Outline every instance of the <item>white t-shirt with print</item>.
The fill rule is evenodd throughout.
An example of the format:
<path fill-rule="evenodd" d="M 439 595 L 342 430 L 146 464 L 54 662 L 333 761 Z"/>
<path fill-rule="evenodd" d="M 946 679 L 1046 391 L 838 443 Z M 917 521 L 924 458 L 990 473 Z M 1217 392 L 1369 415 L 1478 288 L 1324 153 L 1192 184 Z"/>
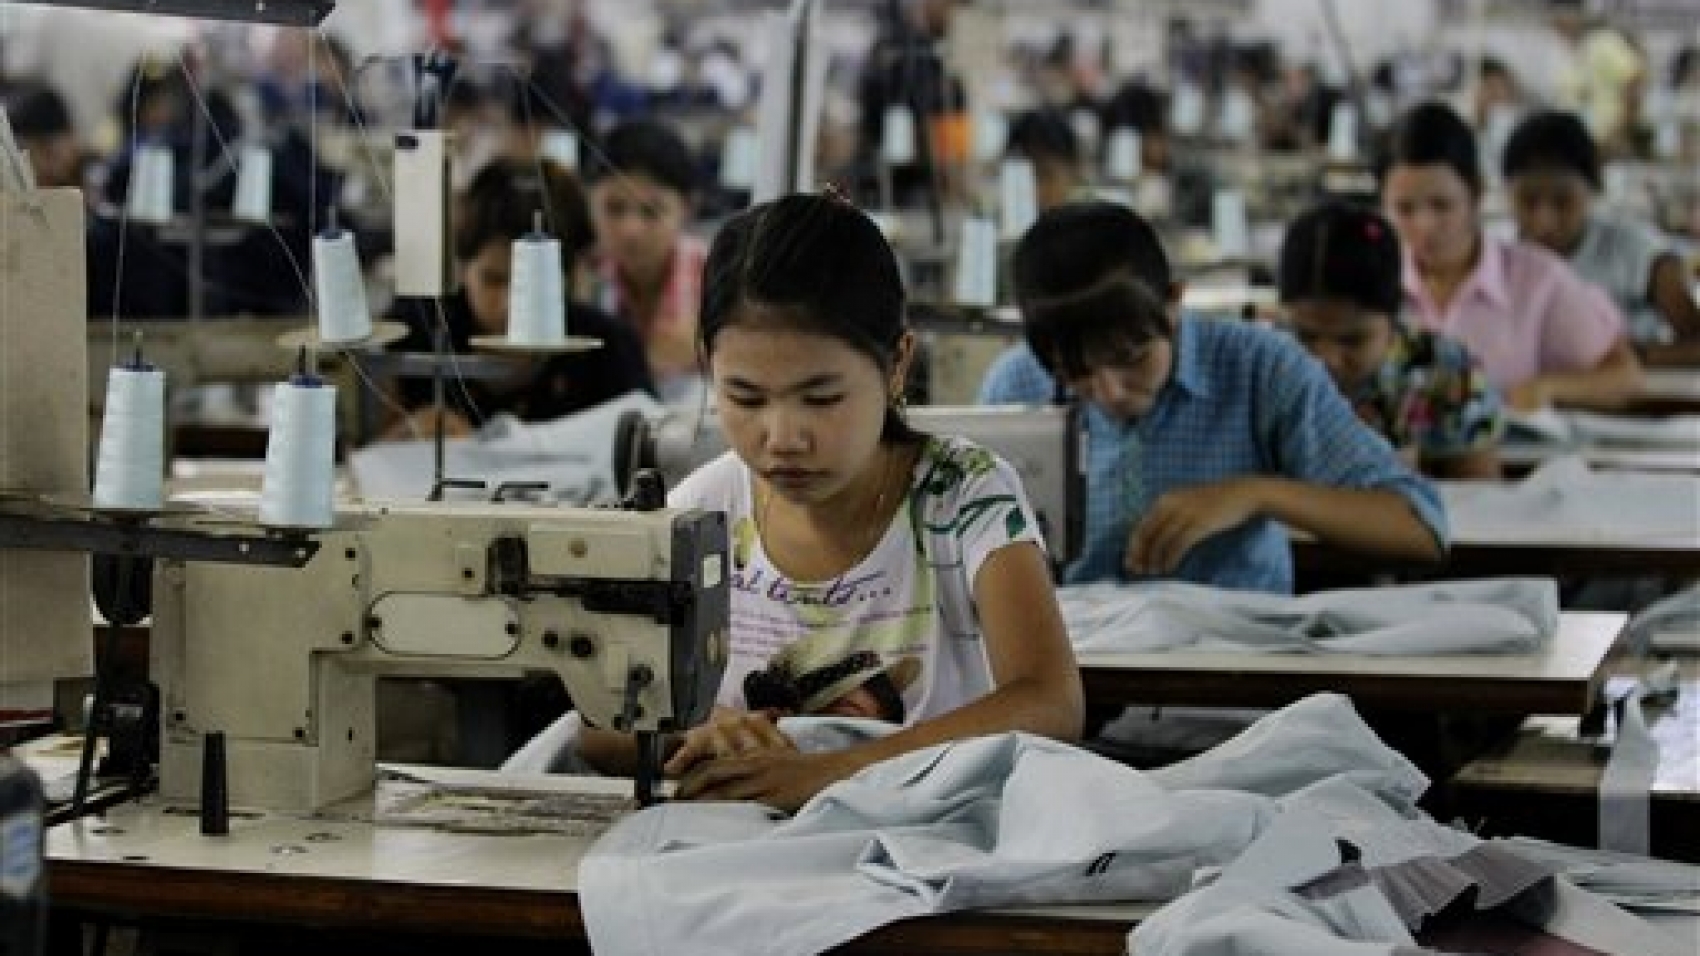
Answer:
<path fill-rule="evenodd" d="M 914 675 L 900 687 L 908 724 L 946 713 L 990 692 L 993 684 L 973 600 L 973 581 L 984 560 L 996 550 L 1016 542 L 1041 542 L 1038 526 L 1015 469 L 992 452 L 960 437 L 929 437 L 914 467 L 906 500 L 871 553 L 843 574 L 827 581 L 802 582 L 789 579 L 770 562 L 757 531 L 750 470 L 730 451 L 689 475 L 669 494 L 669 507 L 726 512 L 731 554 L 731 655 L 717 701 L 724 706 L 744 708 L 744 677 L 764 666 L 772 655 L 800 639 L 823 644 L 806 655 L 811 659 L 836 661 L 862 650 L 875 650 L 889 665 L 911 657 L 920 667 L 893 667 L 890 673 Z"/>

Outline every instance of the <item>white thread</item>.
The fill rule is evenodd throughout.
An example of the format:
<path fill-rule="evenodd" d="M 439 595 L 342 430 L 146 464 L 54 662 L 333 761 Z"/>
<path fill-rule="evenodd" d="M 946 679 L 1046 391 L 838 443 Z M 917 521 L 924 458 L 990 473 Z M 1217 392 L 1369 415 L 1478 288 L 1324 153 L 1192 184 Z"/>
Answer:
<path fill-rule="evenodd" d="M 917 125 L 913 111 L 904 105 L 894 105 L 885 110 L 881 148 L 881 158 L 889 166 L 905 165 L 915 162 L 917 154 Z"/>
<path fill-rule="evenodd" d="M 1352 104 L 1343 102 L 1335 105 L 1331 111 L 1328 141 L 1328 158 L 1335 163 L 1350 163 L 1356 161 L 1358 154 L 1358 121 L 1357 112 Z"/>
<path fill-rule="evenodd" d="M 98 509 L 158 510 L 163 503 L 165 376 L 162 370 L 151 367 L 115 366 L 110 369 L 97 460 L 93 502 Z"/>
<path fill-rule="evenodd" d="M 540 145 L 541 154 L 569 171 L 578 172 L 581 163 L 579 139 L 572 131 L 563 129 L 550 129 L 543 132 Z"/>
<path fill-rule="evenodd" d="M 1205 104 L 1203 92 L 1196 86 L 1190 83 L 1180 83 L 1174 90 L 1171 108 L 1172 116 L 1171 126 L 1177 134 L 1185 136 L 1197 135 L 1203 128 L 1205 116 Z"/>
<path fill-rule="evenodd" d="M 234 216 L 240 220 L 261 223 L 269 222 L 272 212 L 273 155 L 265 146 L 253 145 L 241 149 L 238 162 L 238 176 L 232 210 Z"/>
<path fill-rule="evenodd" d="M 1102 133 L 1102 123 L 1095 112 L 1086 108 L 1079 108 L 1070 113 L 1070 124 L 1079 144 L 1081 151 L 1088 153 L 1095 152 L 1099 144 Z"/>
<path fill-rule="evenodd" d="M 1010 158 L 1001 163 L 999 180 L 1000 192 L 1000 216 L 1001 236 L 1006 239 L 1018 239 L 1037 219 L 1037 186 L 1035 170 L 1031 161 L 1021 158 Z"/>
<path fill-rule="evenodd" d="M 1218 115 L 1218 133 L 1222 139 L 1234 144 L 1243 144 L 1254 135 L 1256 123 L 1256 107 L 1251 97 L 1245 90 L 1235 87 L 1224 92 Z"/>
<path fill-rule="evenodd" d="M 534 232 L 512 243 L 507 337 L 511 344 L 521 346 L 541 346 L 558 344 L 566 338 L 565 300 L 559 240 L 540 232 Z"/>
<path fill-rule="evenodd" d="M 1142 147 L 1139 131 L 1130 127 L 1118 127 L 1112 131 L 1108 141 L 1106 161 L 1106 173 L 1112 180 L 1125 183 L 1132 182 L 1140 177 L 1142 170 Z"/>
<path fill-rule="evenodd" d="M 997 161 L 1003 154 L 1007 146 L 1009 123 L 1002 111 L 985 110 L 975 113 L 972 119 L 972 134 L 973 156 L 975 161 L 988 164 Z"/>
<path fill-rule="evenodd" d="M 367 304 L 363 277 L 351 232 L 339 229 L 325 231 L 315 236 L 313 242 L 313 259 L 316 301 L 320 341 L 327 343 L 343 343 L 359 341 L 370 337 L 372 330 L 371 319 Z"/>
<path fill-rule="evenodd" d="M 1224 259 L 1243 259 L 1249 255 L 1249 226 L 1243 197 L 1237 190 L 1218 190 L 1212 196 L 1212 230 L 1218 257 Z"/>
<path fill-rule="evenodd" d="M 997 267 L 997 234 L 993 223 L 984 217 L 969 217 L 962 222 L 954 295 L 955 302 L 964 306 L 978 308 L 992 308 L 996 303 Z"/>
<path fill-rule="evenodd" d="M 333 477 L 336 430 L 336 390 L 314 378 L 298 377 L 275 386 L 259 512 L 260 521 L 265 525 L 292 528 L 326 528 L 333 523 Z"/>
<path fill-rule="evenodd" d="M 720 184 L 728 190 L 739 191 L 752 190 L 755 185 L 759 160 L 759 153 L 755 130 L 747 125 L 738 125 L 729 130 L 723 145 L 720 172 Z"/>
<path fill-rule="evenodd" d="M 168 223 L 174 214 L 174 156 L 168 148 L 155 145 L 144 145 L 137 149 L 133 157 L 127 194 L 126 209 L 130 218 L 137 221 L 159 224 Z"/>

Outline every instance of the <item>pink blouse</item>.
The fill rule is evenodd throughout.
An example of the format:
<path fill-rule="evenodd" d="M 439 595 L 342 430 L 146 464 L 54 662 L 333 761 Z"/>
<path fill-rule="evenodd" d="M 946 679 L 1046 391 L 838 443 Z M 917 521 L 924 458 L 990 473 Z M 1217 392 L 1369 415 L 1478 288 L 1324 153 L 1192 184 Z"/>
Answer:
<path fill-rule="evenodd" d="M 1404 288 L 1411 312 L 1421 326 L 1462 341 L 1481 364 L 1490 381 L 1503 391 L 1541 374 L 1592 369 L 1627 332 L 1623 316 L 1602 292 L 1578 278 L 1565 262 L 1543 248 L 1521 243 L 1509 243 L 1482 235 L 1479 262 L 1443 312 L 1429 294 L 1407 249 L 1404 264 Z"/>

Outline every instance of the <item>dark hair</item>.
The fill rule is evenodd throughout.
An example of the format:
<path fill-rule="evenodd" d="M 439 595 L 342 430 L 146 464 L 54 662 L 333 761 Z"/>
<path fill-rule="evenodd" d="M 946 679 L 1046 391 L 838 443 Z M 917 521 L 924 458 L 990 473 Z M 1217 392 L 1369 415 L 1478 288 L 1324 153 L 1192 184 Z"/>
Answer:
<path fill-rule="evenodd" d="M 788 325 L 837 338 L 871 358 L 884 371 L 891 371 L 906 330 L 905 295 L 897 259 L 877 225 L 844 200 L 818 195 L 793 194 L 746 210 L 726 222 L 716 234 L 705 262 L 698 339 L 704 355 L 712 354 L 717 334 L 737 321 L 742 307 L 757 304 L 777 310 Z M 883 442 L 908 441 L 916 436 L 895 409 L 889 407 L 881 436 Z"/>
<path fill-rule="evenodd" d="M 1691 45 L 1681 48 L 1672 58 L 1669 69 L 1669 86 L 1673 89 L 1679 89 L 1688 83 L 1692 74 L 1700 67 L 1700 47 Z"/>
<path fill-rule="evenodd" d="M 1029 110 L 1018 115 L 1010 126 L 1005 153 L 1026 158 L 1036 162 L 1047 159 L 1058 160 L 1072 165 L 1079 163 L 1080 153 L 1078 141 L 1069 119 L 1057 110 Z"/>
<path fill-rule="evenodd" d="M 55 89 L 46 83 L 31 80 L 18 82 L 5 90 L 3 98 L 4 106 L 16 135 L 21 138 L 35 139 L 66 135 L 73 132 L 72 120 L 65 101 Z"/>
<path fill-rule="evenodd" d="M 1597 145 L 1583 122 L 1572 112 L 1546 111 L 1531 115 L 1520 122 L 1506 142 L 1501 161 L 1503 175 L 1507 180 L 1525 173 L 1545 170 L 1577 173 L 1595 191 L 1602 190 L 1602 173 Z"/>
<path fill-rule="evenodd" d="M 114 115 L 118 123 L 122 144 L 127 148 L 131 138 L 135 135 L 134 124 L 139 115 L 152 103 L 162 100 L 172 104 L 176 121 L 182 121 L 194 109 L 190 84 L 177 63 L 163 58 L 146 57 L 136 63 L 127 74 L 113 102 Z"/>
<path fill-rule="evenodd" d="M 687 198 L 695 195 L 697 184 L 697 169 L 690 151 L 678 133 L 664 123 L 648 120 L 632 120 L 614 127 L 602 141 L 592 163 L 589 178 L 594 184 L 611 175 L 640 174 Z"/>
<path fill-rule="evenodd" d="M 1169 263 L 1157 234 L 1145 220 L 1124 206 L 1099 201 L 1059 206 L 1044 213 L 1020 239 L 1013 254 L 1013 282 L 1029 345 L 1043 366 L 1054 375 L 1073 377 L 1102 362 L 1105 356 L 1174 334 L 1165 300 L 1173 283 Z"/>
<path fill-rule="evenodd" d="M 1498 76 L 1507 80 L 1514 84 L 1518 83 L 1518 77 L 1516 73 L 1508 64 L 1496 57 L 1490 56 L 1483 56 L 1478 63 L 1479 75 L 1483 77 Z"/>
<path fill-rule="evenodd" d="M 1279 258 L 1277 282 L 1283 304 L 1314 300 L 1345 301 L 1364 310 L 1396 317 L 1403 303 L 1402 260 L 1399 241 L 1391 224 L 1374 210 L 1357 204 L 1335 201 L 1312 207 L 1291 223 L 1285 234 Z"/>
<path fill-rule="evenodd" d="M 1167 108 L 1165 96 L 1142 80 L 1133 80 L 1124 84 L 1112 95 L 1104 110 L 1104 125 L 1106 129 L 1128 126 L 1143 135 L 1161 134 L 1167 126 Z"/>
<path fill-rule="evenodd" d="M 1426 101 L 1411 108 L 1400 117 L 1389 133 L 1376 162 L 1376 178 L 1384 184 L 1389 171 L 1396 165 L 1423 166 L 1444 165 L 1456 172 L 1477 196 L 1483 188 L 1475 136 L 1469 126 L 1450 106 L 1438 101 Z"/>
<path fill-rule="evenodd" d="M 460 259 L 472 259 L 490 242 L 508 243 L 532 232 L 536 214 L 542 211 L 544 228 L 561 242 L 563 269 L 569 270 L 594 243 L 593 228 L 585 196 L 575 177 L 563 167 L 550 160 L 497 159 L 485 166 L 476 174 L 461 197 L 456 211 L 455 250 Z"/>

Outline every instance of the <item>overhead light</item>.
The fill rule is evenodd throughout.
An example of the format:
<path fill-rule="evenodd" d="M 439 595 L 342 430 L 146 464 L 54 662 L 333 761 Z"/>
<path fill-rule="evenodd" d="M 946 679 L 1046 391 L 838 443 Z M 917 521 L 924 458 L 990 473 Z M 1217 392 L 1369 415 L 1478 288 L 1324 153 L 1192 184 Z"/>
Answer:
<path fill-rule="evenodd" d="M 317 26 L 334 8 L 336 0 L 15 0 L 23 3 L 64 7 L 93 8 L 137 13 L 305 27 Z"/>

